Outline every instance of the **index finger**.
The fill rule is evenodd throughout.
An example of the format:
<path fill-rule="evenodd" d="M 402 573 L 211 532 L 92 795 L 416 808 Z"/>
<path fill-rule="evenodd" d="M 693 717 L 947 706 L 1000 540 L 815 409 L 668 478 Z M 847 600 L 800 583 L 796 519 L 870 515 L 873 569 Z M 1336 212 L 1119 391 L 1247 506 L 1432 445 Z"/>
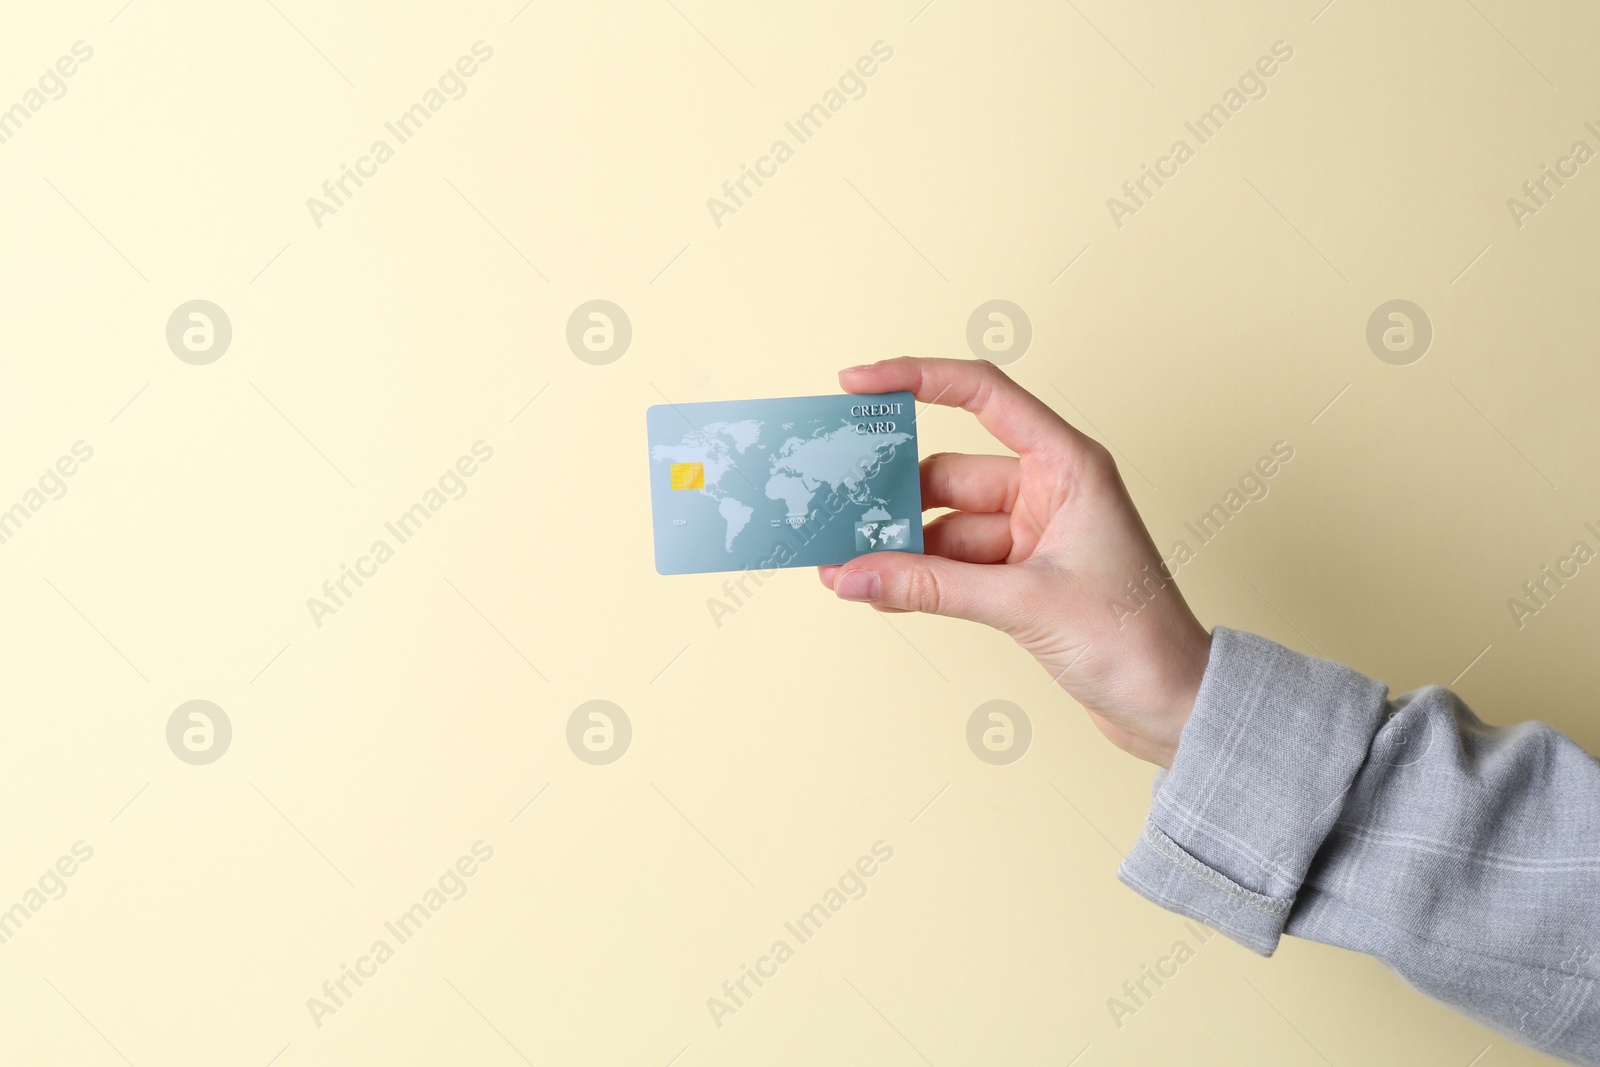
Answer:
<path fill-rule="evenodd" d="M 910 391 L 918 401 L 963 408 L 975 414 L 979 421 L 998 441 L 1019 454 L 1046 452 L 1076 454 L 1091 441 L 1037 397 L 1027 391 L 990 361 L 931 357 L 898 357 L 840 370 L 840 383 L 848 392 L 871 393 Z"/>

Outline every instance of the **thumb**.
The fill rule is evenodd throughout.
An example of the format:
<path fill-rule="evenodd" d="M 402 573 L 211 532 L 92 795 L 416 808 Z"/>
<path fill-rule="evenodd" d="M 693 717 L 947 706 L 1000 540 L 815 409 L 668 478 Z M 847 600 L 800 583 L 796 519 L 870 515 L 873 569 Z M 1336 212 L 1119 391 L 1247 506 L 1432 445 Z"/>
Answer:
<path fill-rule="evenodd" d="M 977 622 L 1008 633 L 1030 614 L 1030 591 L 1038 587 L 1021 565 L 975 564 L 936 555 L 883 551 L 856 558 L 841 566 L 834 575 L 833 588 L 838 598 L 872 603 L 875 607 L 930 613 Z"/>

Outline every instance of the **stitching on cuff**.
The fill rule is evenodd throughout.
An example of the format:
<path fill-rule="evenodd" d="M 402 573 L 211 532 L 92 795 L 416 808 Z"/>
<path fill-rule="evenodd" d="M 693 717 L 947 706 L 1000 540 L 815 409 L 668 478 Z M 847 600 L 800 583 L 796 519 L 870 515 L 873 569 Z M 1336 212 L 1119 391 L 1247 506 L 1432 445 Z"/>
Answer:
<path fill-rule="evenodd" d="M 1292 904 L 1291 900 L 1273 898 L 1245 889 L 1191 856 L 1152 824 L 1147 824 L 1142 837 L 1159 854 L 1187 873 L 1214 887 L 1222 890 L 1243 903 L 1276 918 L 1286 916 Z"/>

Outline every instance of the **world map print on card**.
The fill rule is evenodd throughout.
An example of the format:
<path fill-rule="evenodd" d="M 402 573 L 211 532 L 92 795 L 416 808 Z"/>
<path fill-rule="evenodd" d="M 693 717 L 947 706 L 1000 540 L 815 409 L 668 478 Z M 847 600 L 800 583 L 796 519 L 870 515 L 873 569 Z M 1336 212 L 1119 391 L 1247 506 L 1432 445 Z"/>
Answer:
<path fill-rule="evenodd" d="M 646 412 L 656 568 L 662 575 L 840 564 L 867 551 L 923 551 L 914 397 L 907 392 L 653 405 Z"/>

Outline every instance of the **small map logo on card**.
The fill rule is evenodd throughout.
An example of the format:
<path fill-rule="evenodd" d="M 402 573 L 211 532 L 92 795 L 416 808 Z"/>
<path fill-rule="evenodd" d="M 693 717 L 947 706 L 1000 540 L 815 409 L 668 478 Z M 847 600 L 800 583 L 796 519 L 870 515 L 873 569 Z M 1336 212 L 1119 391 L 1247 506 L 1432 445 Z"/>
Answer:
<path fill-rule="evenodd" d="M 864 521 L 855 523 L 855 545 L 858 552 L 881 550 L 906 550 L 909 546 L 909 521 L 905 519 L 882 519 Z"/>

